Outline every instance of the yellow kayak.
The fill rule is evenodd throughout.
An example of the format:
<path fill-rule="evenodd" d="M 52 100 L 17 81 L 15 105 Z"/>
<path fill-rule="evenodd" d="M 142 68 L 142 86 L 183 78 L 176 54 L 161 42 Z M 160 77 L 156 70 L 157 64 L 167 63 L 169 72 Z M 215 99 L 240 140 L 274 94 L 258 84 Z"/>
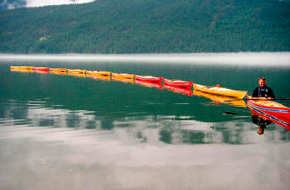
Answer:
<path fill-rule="evenodd" d="M 247 93 L 247 91 L 239 91 L 230 89 L 217 86 L 215 87 L 210 87 L 198 84 L 194 84 L 194 89 L 203 92 L 213 94 L 224 96 L 233 97 L 239 99 L 243 99 L 244 97 Z"/>
<path fill-rule="evenodd" d="M 213 94 L 202 92 L 203 91 L 194 90 L 193 93 L 193 95 L 198 96 L 200 96 L 208 98 L 217 104 L 223 103 L 221 104 L 228 104 L 237 107 L 246 107 L 246 104 L 244 100 L 237 100 L 236 98 L 232 97 L 224 96 Z"/>
<path fill-rule="evenodd" d="M 67 69 L 68 74 L 85 74 L 86 70 L 76 69 Z"/>
<path fill-rule="evenodd" d="M 120 73 L 112 73 L 112 79 L 126 82 L 134 82 L 134 76 L 135 76 L 134 74 Z"/>
<path fill-rule="evenodd" d="M 32 71 L 33 67 L 34 66 L 10 66 L 10 70 L 14 70 L 27 71 Z"/>
<path fill-rule="evenodd" d="M 67 75 L 78 77 L 85 78 L 86 77 L 85 73 L 81 73 L 69 72 L 71 73 L 67 73 Z M 64 73 L 64 75 L 65 75 L 65 74 Z"/>
<path fill-rule="evenodd" d="M 111 72 L 109 71 L 86 71 L 86 76 L 91 78 L 98 79 L 107 80 L 111 80 Z"/>
<path fill-rule="evenodd" d="M 111 72 L 109 71 L 86 71 L 86 75 L 90 76 L 103 77 L 110 77 L 111 76 Z"/>
<path fill-rule="evenodd" d="M 57 73 L 66 73 L 67 71 L 67 69 L 65 68 L 50 68 L 50 72 Z"/>

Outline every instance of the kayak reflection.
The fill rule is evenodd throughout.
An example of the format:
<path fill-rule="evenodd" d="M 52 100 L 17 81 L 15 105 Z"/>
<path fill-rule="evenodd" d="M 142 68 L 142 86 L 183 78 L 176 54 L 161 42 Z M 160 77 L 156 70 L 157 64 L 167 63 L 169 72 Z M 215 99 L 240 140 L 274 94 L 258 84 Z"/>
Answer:
<path fill-rule="evenodd" d="M 273 122 L 269 120 L 268 120 L 264 117 L 260 115 L 260 116 L 254 113 L 250 114 L 252 115 L 252 122 L 258 126 L 258 131 L 256 132 L 260 135 L 264 134 L 264 130 L 266 129 L 266 126 L 271 124 Z"/>
<path fill-rule="evenodd" d="M 175 93 L 181 94 L 189 96 L 192 96 L 192 92 L 191 88 L 187 88 L 175 87 L 168 85 L 163 84 L 163 88 L 171 91 Z"/>
<path fill-rule="evenodd" d="M 141 81 L 136 80 L 135 83 L 136 84 L 147 87 L 152 88 L 157 88 L 161 90 L 162 90 L 162 84 L 160 83 L 149 82 Z"/>

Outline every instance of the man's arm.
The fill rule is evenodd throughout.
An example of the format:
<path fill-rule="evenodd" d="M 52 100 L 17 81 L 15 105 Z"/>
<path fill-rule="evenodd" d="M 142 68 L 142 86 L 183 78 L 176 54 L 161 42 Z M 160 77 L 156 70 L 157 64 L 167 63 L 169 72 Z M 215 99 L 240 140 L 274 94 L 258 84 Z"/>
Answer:
<path fill-rule="evenodd" d="M 272 97 L 270 98 L 275 99 L 275 95 L 272 89 L 270 87 L 268 90 L 268 97 Z"/>

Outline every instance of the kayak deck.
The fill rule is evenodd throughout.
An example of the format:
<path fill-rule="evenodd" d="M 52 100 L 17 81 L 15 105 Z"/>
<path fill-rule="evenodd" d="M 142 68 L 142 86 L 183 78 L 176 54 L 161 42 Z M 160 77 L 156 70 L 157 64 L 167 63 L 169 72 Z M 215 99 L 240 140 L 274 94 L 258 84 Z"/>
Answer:
<path fill-rule="evenodd" d="M 238 99 L 243 99 L 247 93 L 247 91 L 242 91 L 234 90 L 222 87 L 210 87 L 198 84 L 194 84 L 194 89 L 200 91 L 212 94 L 221 95 L 223 96 L 234 97 Z"/>
<path fill-rule="evenodd" d="M 191 88 L 193 83 L 194 82 L 180 80 L 172 79 L 174 80 L 167 79 L 163 79 L 163 84 L 169 86 L 175 87 L 186 88 Z"/>
<path fill-rule="evenodd" d="M 163 78 L 164 77 L 158 77 L 146 75 L 135 75 L 135 81 L 149 82 L 154 83 L 161 83 L 161 82 Z"/>

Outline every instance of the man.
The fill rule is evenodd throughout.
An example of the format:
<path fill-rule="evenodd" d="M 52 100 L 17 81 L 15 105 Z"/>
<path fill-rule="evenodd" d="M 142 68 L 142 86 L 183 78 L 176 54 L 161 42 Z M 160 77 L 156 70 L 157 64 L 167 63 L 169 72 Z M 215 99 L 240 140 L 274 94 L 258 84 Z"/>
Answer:
<path fill-rule="evenodd" d="M 263 77 L 259 77 L 258 82 L 259 86 L 258 87 L 254 89 L 252 96 L 252 97 L 256 97 L 260 99 L 261 97 L 261 99 L 266 98 L 264 99 L 274 100 L 275 98 L 274 92 L 273 91 L 270 87 L 266 86 L 266 79 Z M 268 125 L 272 122 L 264 119 L 264 118 L 253 115 L 252 116 L 252 121 L 259 126 L 258 129 L 257 133 L 260 135 L 264 134 L 264 130 L 266 127 L 266 125 Z"/>
<path fill-rule="evenodd" d="M 267 99 L 275 99 L 275 96 L 273 91 L 270 87 L 266 86 L 266 79 L 263 77 L 259 77 L 258 82 L 259 86 L 253 91 L 252 97 L 263 97 Z"/>

